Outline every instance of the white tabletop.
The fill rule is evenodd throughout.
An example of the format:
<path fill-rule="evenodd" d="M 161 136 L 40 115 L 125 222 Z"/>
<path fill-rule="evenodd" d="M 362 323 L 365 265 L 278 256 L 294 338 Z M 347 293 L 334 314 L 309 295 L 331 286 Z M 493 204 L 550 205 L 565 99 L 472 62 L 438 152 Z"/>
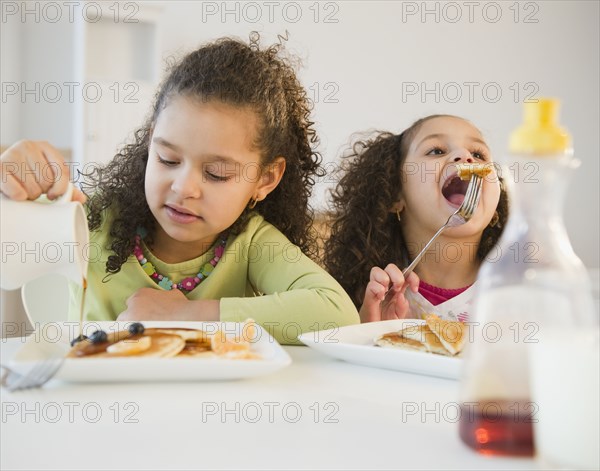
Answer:
<path fill-rule="evenodd" d="M 285 347 L 293 360 L 291 365 L 267 376 L 244 380 L 213 382 L 75 384 L 53 380 L 42 389 L 10 393 L 2 388 L 1 453 L 0 469 L 384 469 L 538 469 L 534 459 L 518 459 L 480 456 L 463 445 L 458 436 L 458 424 L 455 420 L 458 386 L 456 381 L 360 366 L 332 359 L 307 347 Z M 3 361 L 7 361 L 22 342 L 18 339 L 3 339 L 2 344 Z"/>

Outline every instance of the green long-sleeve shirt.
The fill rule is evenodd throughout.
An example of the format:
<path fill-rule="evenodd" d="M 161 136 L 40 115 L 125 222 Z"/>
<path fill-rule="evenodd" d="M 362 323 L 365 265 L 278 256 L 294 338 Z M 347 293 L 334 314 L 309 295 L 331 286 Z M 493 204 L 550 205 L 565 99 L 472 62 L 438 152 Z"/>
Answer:
<path fill-rule="evenodd" d="M 220 300 L 220 321 L 240 322 L 252 317 L 281 343 L 298 343 L 295 337 L 304 332 L 359 323 L 359 317 L 356 308 L 341 286 L 319 266 L 307 257 L 278 230 L 258 214 L 250 219 L 245 230 L 237 236 L 228 239 L 224 254 L 210 275 L 186 296 L 189 300 L 210 299 Z M 90 234 L 88 285 L 85 304 L 85 319 L 89 321 L 115 320 L 126 308 L 126 299 L 142 287 L 162 289 L 146 274 L 133 253 L 122 267 L 119 273 L 106 277 L 106 260 L 110 254 L 108 229 L 106 221 L 100 229 Z M 157 271 L 175 282 L 197 274 L 200 267 L 213 258 L 215 252 L 211 249 L 197 259 L 175 264 L 165 264 L 146 250 L 148 260 L 154 265 Z M 71 282 L 71 299 L 69 317 L 74 320 L 79 317 L 81 287 Z"/>

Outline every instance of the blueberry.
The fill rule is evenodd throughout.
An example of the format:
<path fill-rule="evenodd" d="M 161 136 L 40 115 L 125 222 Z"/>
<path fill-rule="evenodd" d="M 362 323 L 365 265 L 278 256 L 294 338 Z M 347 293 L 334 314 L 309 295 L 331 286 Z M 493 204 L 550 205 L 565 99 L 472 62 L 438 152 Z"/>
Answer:
<path fill-rule="evenodd" d="M 129 326 L 128 330 L 131 335 L 135 335 L 142 334 L 144 333 L 145 329 L 142 323 L 136 322 L 137 323 L 133 323 Z"/>
<path fill-rule="evenodd" d="M 70 343 L 71 346 L 73 346 L 78 343 L 84 340 L 88 339 L 88 337 L 82 334 L 81 335 L 73 339 Z"/>
<path fill-rule="evenodd" d="M 100 343 L 108 341 L 107 340 L 107 333 L 101 330 L 98 330 L 91 334 L 89 338 L 92 344 L 96 344 Z"/>

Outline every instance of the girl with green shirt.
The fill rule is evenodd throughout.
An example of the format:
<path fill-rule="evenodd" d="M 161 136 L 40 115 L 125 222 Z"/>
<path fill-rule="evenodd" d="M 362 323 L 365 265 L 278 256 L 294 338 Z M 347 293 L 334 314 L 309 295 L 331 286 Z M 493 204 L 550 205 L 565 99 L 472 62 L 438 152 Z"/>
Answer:
<path fill-rule="evenodd" d="M 314 149 L 318 141 L 310 116 L 311 104 L 280 44 L 261 50 L 257 35 L 247 44 L 227 37 L 200 47 L 176 64 L 160 87 L 149 118 L 135 134 L 135 143 L 125 146 L 109 164 L 87 175 L 84 192 L 76 191 L 74 198 L 87 204 L 91 246 L 98 249 L 90 252 L 85 318 L 91 320 L 146 321 L 150 320 L 241 321 L 252 317 L 283 343 L 295 343 L 299 333 L 360 322 L 357 311 L 348 295 L 335 280 L 308 257 L 316 255 L 316 244 L 308 200 L 316 177 L 322 175 L 321 157 Z M 29 173 L 2 175 L 1 192 L 16 200 L 34 199 L 44 192 L 52 199 L 65 192 L 68 184 L 68 170 L 61 155 L 49 143 L 22 141 L 8 149 L 2 156 L 2 168 L 20 168 L 31 164 L 50 165 L 56 178 L 36 178 Z M 80 287 L 72 284 L 70 318 L 79 318 Z M 66 171 L 56 172 L 57 164 Z"/>

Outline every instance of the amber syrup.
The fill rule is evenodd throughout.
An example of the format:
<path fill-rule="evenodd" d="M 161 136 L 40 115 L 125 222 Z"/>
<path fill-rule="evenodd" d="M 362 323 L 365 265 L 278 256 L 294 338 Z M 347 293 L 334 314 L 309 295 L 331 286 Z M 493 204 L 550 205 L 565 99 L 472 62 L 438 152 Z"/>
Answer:
<path fill-rule="evenodd" d="M 523 401 L 503 401 L 488 401 L 480 403 L 466 403 L 461 405 L 460 436 L 464 443 L 481 454 L 490 455 L 523 456 L 534 456 L 533 424 L 536 420 L 535 415 L 536 408 L 534 403 Z"/>
<path fill-rule="evenodd" d="M 80 310 L 79 325 L 79 338 L 83 338 L 83 328 L 84 310 L 85 300 L 87 289 L 87 281 L 85 277 L 84 276 L 82 285 L 83 285 Z"/>

